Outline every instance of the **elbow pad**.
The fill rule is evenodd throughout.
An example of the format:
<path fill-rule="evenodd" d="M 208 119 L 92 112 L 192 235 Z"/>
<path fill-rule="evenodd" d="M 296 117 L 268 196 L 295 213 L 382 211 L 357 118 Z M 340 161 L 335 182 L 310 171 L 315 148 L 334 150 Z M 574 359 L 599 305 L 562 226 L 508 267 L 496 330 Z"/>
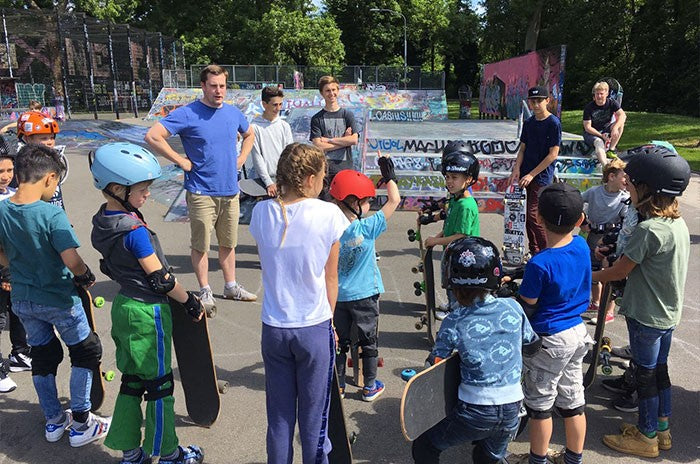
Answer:
<path fill-rule="evenodd" d="M 152 291 L 158 294 L 168 294 L 175 286 L 176 282 L 175 277 L 172 272 L 170 272 L 164 268 L 159 269 L 146 276 L 149 285 Z"/>
<path fill-rule="evenodd" d="M 529 319 L 536 313 L 538 308 L 538 304 L 537 303 L 533 304 L 528 303 L 523 300 L 520 294 L 519 293 L 516 297 L 516 301 L 521 305 L 527 318 Z"/>

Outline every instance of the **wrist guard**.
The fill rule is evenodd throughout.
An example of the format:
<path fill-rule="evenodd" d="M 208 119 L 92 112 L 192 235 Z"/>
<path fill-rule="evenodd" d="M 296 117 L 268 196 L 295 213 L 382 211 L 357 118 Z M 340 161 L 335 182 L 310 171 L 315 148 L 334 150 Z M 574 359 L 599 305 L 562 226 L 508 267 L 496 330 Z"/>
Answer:
<path fill-rule="evenodd" d="M 186 302 L 182 304 L 188 314 L 194 319 L 198 319 L 203 310 L 201 301 L 197 295 L 194 292 L 186 291 L 188 298 Z"/>
<path fill-rule="evenodd" d="M 86 272 L 81 275 L 74 275 L 73 280 L 74 284 L 80 286 L 85 287 L 89 286 L 94 283 L 96 279 L 95 276 L 90 269 L 86 263 Z"/>
<path fill-rule="evenodd" d="M 377 163 L 379 166 L 382 177 L 382 181 L 385 182 L 392 180 L 396 182 L 397 178 L 396 177 L 394 164 L 392 158 L 382 156 L 377 158 Z"/>

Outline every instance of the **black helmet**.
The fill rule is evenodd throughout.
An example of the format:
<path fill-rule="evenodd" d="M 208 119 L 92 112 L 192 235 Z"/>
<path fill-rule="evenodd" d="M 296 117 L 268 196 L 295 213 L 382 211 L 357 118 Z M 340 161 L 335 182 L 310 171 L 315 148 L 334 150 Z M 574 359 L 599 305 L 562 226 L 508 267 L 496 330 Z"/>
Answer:
<path fill-rule="evenodd" d="M 688 162 L 680 156 L 667 148 L 655 145 L 641 147 L 638 153 L 627 160 L 627 165 L 624 170 L 633 185 L 640 183 L 646 184 L 653 192 L 674 196 L 680 196 L 689 184 L 690 174 L 690 168 Z"/>
<path fill-rule="evenodd" d="M 451 141 L 446 144 L 442 151 L 442 156 L 443 160 L 447 155 L 457 152 L 460 152 L 468 154 L 473 154 L 473 150 L 470 144 L 460 140 L 454 140 L 456 141 Z"/>
<path fill-rule="evenodd" d="M 477 158 L 472 154 L 459 151 L 444 156 L 442 162 L 441 171 L 444 176 L 448 172 L 461 173 L 472 178 L 472 184 L 478 179 L 480 168 Z"/>
<path fill-rule="evenodd" d="M 16 153 L 12 150 L 10 148 L 2 135 L 0 135 L 0 158 L 10 158 L 14 160 L 16 157 Z"/>
<path fill-rule="evenodd" d="M 442 286 L 449 289 L 460 288 L 469 288 L 495 290 L 500 286 L 502 275 L 502 267 L 498 250 L 493 243 L 480 237 L 473 237 L 469 236 L 451 242 L 445 251 L 445 255 L 442 261 Z"/>

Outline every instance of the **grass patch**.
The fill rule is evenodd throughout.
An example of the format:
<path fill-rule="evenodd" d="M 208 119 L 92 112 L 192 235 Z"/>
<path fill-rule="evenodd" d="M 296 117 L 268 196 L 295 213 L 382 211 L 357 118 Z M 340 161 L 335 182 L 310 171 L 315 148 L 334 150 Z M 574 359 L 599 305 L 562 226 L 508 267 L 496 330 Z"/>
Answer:
<path fill-rule="evenodd" d="M 700 118 L 668 114 L 626 111 L 627 120 L 619 148 L 626 149 L 642 145 L 652 140 L 664 140 L 673 144 L 681 156 L 687 160 L 694 171 L 700 171 Z M 578 134 L 582 134 L 582 109 L 573 111 L 562 111 L 562 131 Z M 447 100 L 449 119 L 459 119 L 459 100 Z M 472 99 L 472 118 L 478 119 L 478 99 Z"/>

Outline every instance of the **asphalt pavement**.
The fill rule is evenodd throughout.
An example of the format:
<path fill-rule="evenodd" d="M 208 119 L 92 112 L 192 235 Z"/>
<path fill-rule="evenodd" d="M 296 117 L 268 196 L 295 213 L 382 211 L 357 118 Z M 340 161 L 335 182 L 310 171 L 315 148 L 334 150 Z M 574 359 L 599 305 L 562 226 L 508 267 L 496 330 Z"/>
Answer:
<path fill-rule="evenodd" d="M 266 463 L 265 442 L 266 430 L 264 372 L 260 350 L 262 282 L 255 244 L 246 226 L 240 226 L 237 252 L 237 280 L 259 296 L 258 302 L 246 304 L 218 299 L 218 316 L 210 321 L 210 330 L 219 378 L 228 381 L 231 387 L 223 397 L 219 419 L 210 429 L 195 426 L 188 419 L 179 382 L 175 389 L 175 407 L 177 431 L 182 444 L 196 444 L 204 447 L 207 463 Z M 422 298 L 414 296 L 412 267 L 418 262 L 418 245 L 407 240 L 406 231 L 415 224 L 415 212 L 398 212 L 390 219 L 388 230 L 376 243 L 386 292 L 382 297 L 379 344 L 385 363 L 377 375 L 386 385 L 386 393 L 373 403 L 362 402 L 359 390 L 349 386 L 344 404 L 349 429 L 359 434 L 353 450 L 356 463 L 410 463 L 410 444 L 402 437 L 399 419 L 400 400 L 405 383 L 399 376 L 403 368 L 421 368 L 429 348 L 425 331 L 418 331 L 413 327 L 424 308 Z M 700 442 L 697 437 L 700 429 L 700 311 L 698 279 L 700 268 L 700 176 L 693 175 L 690 187 L 681 201 L 683 214 L 691 233 L 691 253 L 683 319 L 675 333 L 669 363 L 672 382 L 674 411 L 671 420 L 674 447 L 656 459 L 644 459 L 622 455 L 605 447 L 600 440 L 605 433 L 616 433 L 621 420 L 636 421 L 636 415 L 618 412 L 610 407 L 611 394 L 600 387 L 599 380 L 587 393 L 588 430 L 584 458 L 587 463 L 696 462 L 700 461 Z M 54 444 L 45 441 L 43 431 L 44 420 L 32 385 L 30 372 L 11 374 L 19 388 L 8 394 L 0 394 L 0 463 L 90 463 L 119 462 L 120 453 L 108 449 L 98 442 L 78 449 L 71 448 L 66 437 Z M 91 218 L 104 200 L 92 185 L 86 158 L 87 150 L 74 150 L 68 154 L 71 175 L 64 187 L 64 199 L 69 217 L 82 244 L 79 252 L 97 274 L 98 280 L 92 291 L 93 296 L 102 296 L 108 301 L 95 315 L 104 348 L 103 369 L 115 369 L 114 345 L 110 337 L 110 307 L 118 287 L 98 271 L 98 254 L 90 245 Z M 165 252 L 179 280 L 190 289 L 197 289 L 189 257 L 189 224 L 162 221 L 167 206 L 150 200 L 142 210 L 150 226 L 158 233 Z M 500 246 L 502 239 L 502 215 L 484 214 L 481 218 L 481 234 Z M 69 404 L 69 361 L 65 358 L 58 372 L 58 391 L 66 408 Z M 223 278 L 218 265 L 215 244 L 210 257 L 210 279 L 215 295 L 223 291 Z M 443 463 L 471 463 L 471 448 L 467 445 L 443 453 Z M 626 330 L 623 319 L 619 317 L 606 328 L 615 345 L 625 344 Z M 118 378 L 107 385 L 106 398 L 100 414 L 111 415 L 119 385 Z M 564 442 L 563 423 L 556 419 L 552 448 L 561 448 Z M 529 450 L 525 433 L 510 446 L 510 452 L 523 453 Z M 4 354 L 9 353 L 9 336 L 3 333 L 0 345 Z M 437 232 L 440 225 L 431 225 L 426 228 Z M 298 443 L 295 462 L 301 462 Z M 615 375 L 622 370 L 616 365 Z"/>

